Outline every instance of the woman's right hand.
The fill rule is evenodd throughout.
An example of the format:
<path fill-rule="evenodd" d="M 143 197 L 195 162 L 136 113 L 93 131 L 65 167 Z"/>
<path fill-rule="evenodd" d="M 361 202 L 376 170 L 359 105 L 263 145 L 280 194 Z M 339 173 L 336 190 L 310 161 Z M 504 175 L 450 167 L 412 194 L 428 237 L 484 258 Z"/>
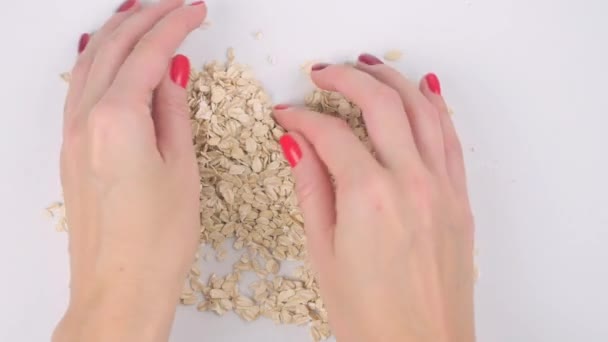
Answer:
<path fill-rule="evenodd" d="M 278 122 L 290 132 L 280 140 L 295 175 L 299 200 L 304 216 L 310 257 L 319 281 L 332 328 L 339 341 L 475 341 L 473 299 L 474 277 L 473 254 L 474 226 L 468 198 L 462 149 L 446 105 L 442 97 L 438 78 L 433 74 L 426 75 L 418 87 L 375 57 L 362 54 L 356 67 L 333 65 L 318 65 L 313 68 L 312 79 L 322 89 L 339 92 L 361 107 L 375 155 L 370 154 L 345 123 L 339 119 L 293 107 L 278 106 L 275 111 Z M 335 190 L 330 176 L 335 176 Z"/>

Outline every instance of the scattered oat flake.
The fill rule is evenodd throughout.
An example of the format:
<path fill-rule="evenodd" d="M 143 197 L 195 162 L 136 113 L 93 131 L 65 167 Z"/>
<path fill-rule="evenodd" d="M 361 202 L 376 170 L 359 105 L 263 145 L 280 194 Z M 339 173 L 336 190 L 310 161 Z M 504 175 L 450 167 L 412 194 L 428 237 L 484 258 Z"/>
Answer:
<path fill-rule="evenodd" d="M 255 35 L 253 35 L 256 40 L 258 40 L 258 41 L 263 39 L 264 37 L 264 33 L 262 31 L 258 31 L 253 34 Z"/>
<path fill-rule="evenodd" d="M 386 52 L 384 56 L 385 60 L 394 62 L 397 61 L 401 60 L 403 56 L 403 52 L 399 50 L 391 50 L 387 52 Z"/>
<path fill-rule="evenodd" d="M 300 69 L 301 69 L 303 73 L 310 74 L 312 71 L 312 67 L 316 64 L 320 62 L 312 60 L 311 61 L 307 61 L 301 65 Z"/>
<path fill-rule="evenodd" d="M 275 57 L 271 55 L 270 54 L 267 58 L 268 63 L 272 65 L 276 65 L 277 63 L 276 57 Z"/>
<path fill-rule="evenodd" d="M 67 83 L 70 83 L 71 79 L 71 73 L 69 72 L 65 72 L 60 74 L 61 79 Z"/>
<path fill-rule="evenodd" d="M 213 24 L 209 21 L 205 21 L 200 25 L 199 29 L 204 30 L 209 29 L 212 25 Z"/>

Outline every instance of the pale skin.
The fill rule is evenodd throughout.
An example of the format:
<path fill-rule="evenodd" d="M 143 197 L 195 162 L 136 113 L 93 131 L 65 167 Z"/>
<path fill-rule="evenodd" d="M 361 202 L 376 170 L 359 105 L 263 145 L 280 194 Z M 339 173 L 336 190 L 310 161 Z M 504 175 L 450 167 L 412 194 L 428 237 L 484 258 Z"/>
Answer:
<path fill-rule="evenodd" d="M 310 77 L 322 89 L 338 91 L 361 107 L 375 154 L 369 153 L 343 121 L 288 104 L 275 107 L 275 120 L 289 132 L 280 141 L 294 172 L 300 206 L 304 216 L 308 253 L 319 281 L 333 331 L 339 341 L 474 341 L 473 286 L 473 221 L 468 198 L 462 150 L 435 74 L 429 74 L 417 85 L 371 55 L 362 55 L 356 66 L 316 65 Z M 182 0 L 165 0 L 146 7 L 134 1 L 127 2 L 90 38 L 83 39 L 66 101 L 61 166 L 68 222 L 71 277 L 70 304 L 53 337 L 53 342 L 100 341 L 167 341 L 183 283 L 197 249 L 199 229 L 199 175 L 192 142 L 185 86 L 190 68 L 185 56 L 173 57 L 186 36 L 203 22 L 207 12 L 204 2 L 185 7 Z"/>

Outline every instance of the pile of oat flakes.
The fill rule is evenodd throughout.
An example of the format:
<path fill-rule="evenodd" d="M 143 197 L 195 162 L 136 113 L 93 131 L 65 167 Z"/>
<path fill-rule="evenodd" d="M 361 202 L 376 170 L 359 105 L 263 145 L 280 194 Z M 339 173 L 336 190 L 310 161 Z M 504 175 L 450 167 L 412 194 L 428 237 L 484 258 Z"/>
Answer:
<path fill-rule="evenodd" d="M 231 238 L 232 246 L 241 256 L 230 274 L 223 276 L 211 275 L 207 282 L 201 279 L 197 261 L 191 271 L 181 298 L 183 304 L 196 305 L 200 311 L 212 311 L 220 315 L 232 311 L 248 322 L 264 316 L 282 324 L 310 325 L 313 339 L 317 341 L 331 337 L 327 315 L 315 278 L 306 262 L 305 236 L 302 215 L 297 205 L 294 183 L 288 163 L 284 160 L 278 141 L 285 132 L 272 119 L 272 106 L 269 96 L 248 68 L 235 62 L 233 51 L 229 50 L 227 63 L 210 63 L 200 71 L 193 71 L 189 88 L 189 104 L 193 120 L 194 140 L 201 177 L 201 245 L 211 245 L 220 260 L 225 257 L 224 243 Z M 367 134 L 362 126 L 361 111 L 339 95 L 316 90 L 307 100 L 307 105 L 313 109 L 342 116 L 347 119 L 359 137 L 366 141 Z M 288 277 L 280 274 L 282 263 L 288 260 L 300 261 L 301 265 Z M 243 291 L 242 275 L 247 272 L 256 273 L 258 280 L 249 285 L 249 291 Z"/>

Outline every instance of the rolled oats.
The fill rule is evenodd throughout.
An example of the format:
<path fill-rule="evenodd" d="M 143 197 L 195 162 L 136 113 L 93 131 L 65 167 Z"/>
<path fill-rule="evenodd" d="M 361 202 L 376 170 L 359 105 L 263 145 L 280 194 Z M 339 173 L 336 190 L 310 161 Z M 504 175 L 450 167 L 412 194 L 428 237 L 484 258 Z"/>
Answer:
<path fill-rule="evenodd" d="M 199 311 L 213 311 L 220 315 L 232 311 L 248 322 L 265 316 L 278 323 L 302 325 L 311 324 L 312 333 L 317 341 L 331 336 L 327 322 L 327 314 L 320 296 L 318 286 L 310 267 L 304 263 L 306 259 L 305 238 L 302 216 L 297 205 L 294 183 L 289 166 L 282 156 L 278 140 L 284 132 L 272 119 L 272 107 L 269 96 L 248 68 L 235 62 L 234 51 L 229 49 L 227 63 L 209 63 L 200 71 L 193 71 L 188 89 L 194 139 L 201 179 L 201 222 L 200 245 L 211 245 L 223 259 L 226 253 L 221 244 L 226 240 L 234 237 L 233 249 L 245 251 L 233 266 L 233 272 L 225 277 L 211 276 L 206 285 L 198 286 L 198 292 L 202 294 L 202 301 L 196 306 Z M 308 105 L 314 109 L 344 117 L 349 123 L 362 126 L 361 112 L 341 96 L 329 92 L 315 91 L 308 100 Z M 260 278 L 250 285 L 251 296 L 239 292 L 240 273 L 253 272 Z M 295 260 L 303 263 L 289 279 L 279 275 L 282 261 Z M 186 292 L 183 302 L 190 303 L 193 296 Z M 195 272 L 190 272 L 189 278 L 200 278 Z M 363 137 L 366 131 L 362 130 L 358 133 Z M 275 58 L 268 58 L 271 65 Z"/>
<path fill-rule="evenodd" d="M 403 52 L 399 50 L 391 50 L 387 52 L 386 52 L 384 56 L 385 60 L 393 62 L 401 60 L 403 56 Z"/>

